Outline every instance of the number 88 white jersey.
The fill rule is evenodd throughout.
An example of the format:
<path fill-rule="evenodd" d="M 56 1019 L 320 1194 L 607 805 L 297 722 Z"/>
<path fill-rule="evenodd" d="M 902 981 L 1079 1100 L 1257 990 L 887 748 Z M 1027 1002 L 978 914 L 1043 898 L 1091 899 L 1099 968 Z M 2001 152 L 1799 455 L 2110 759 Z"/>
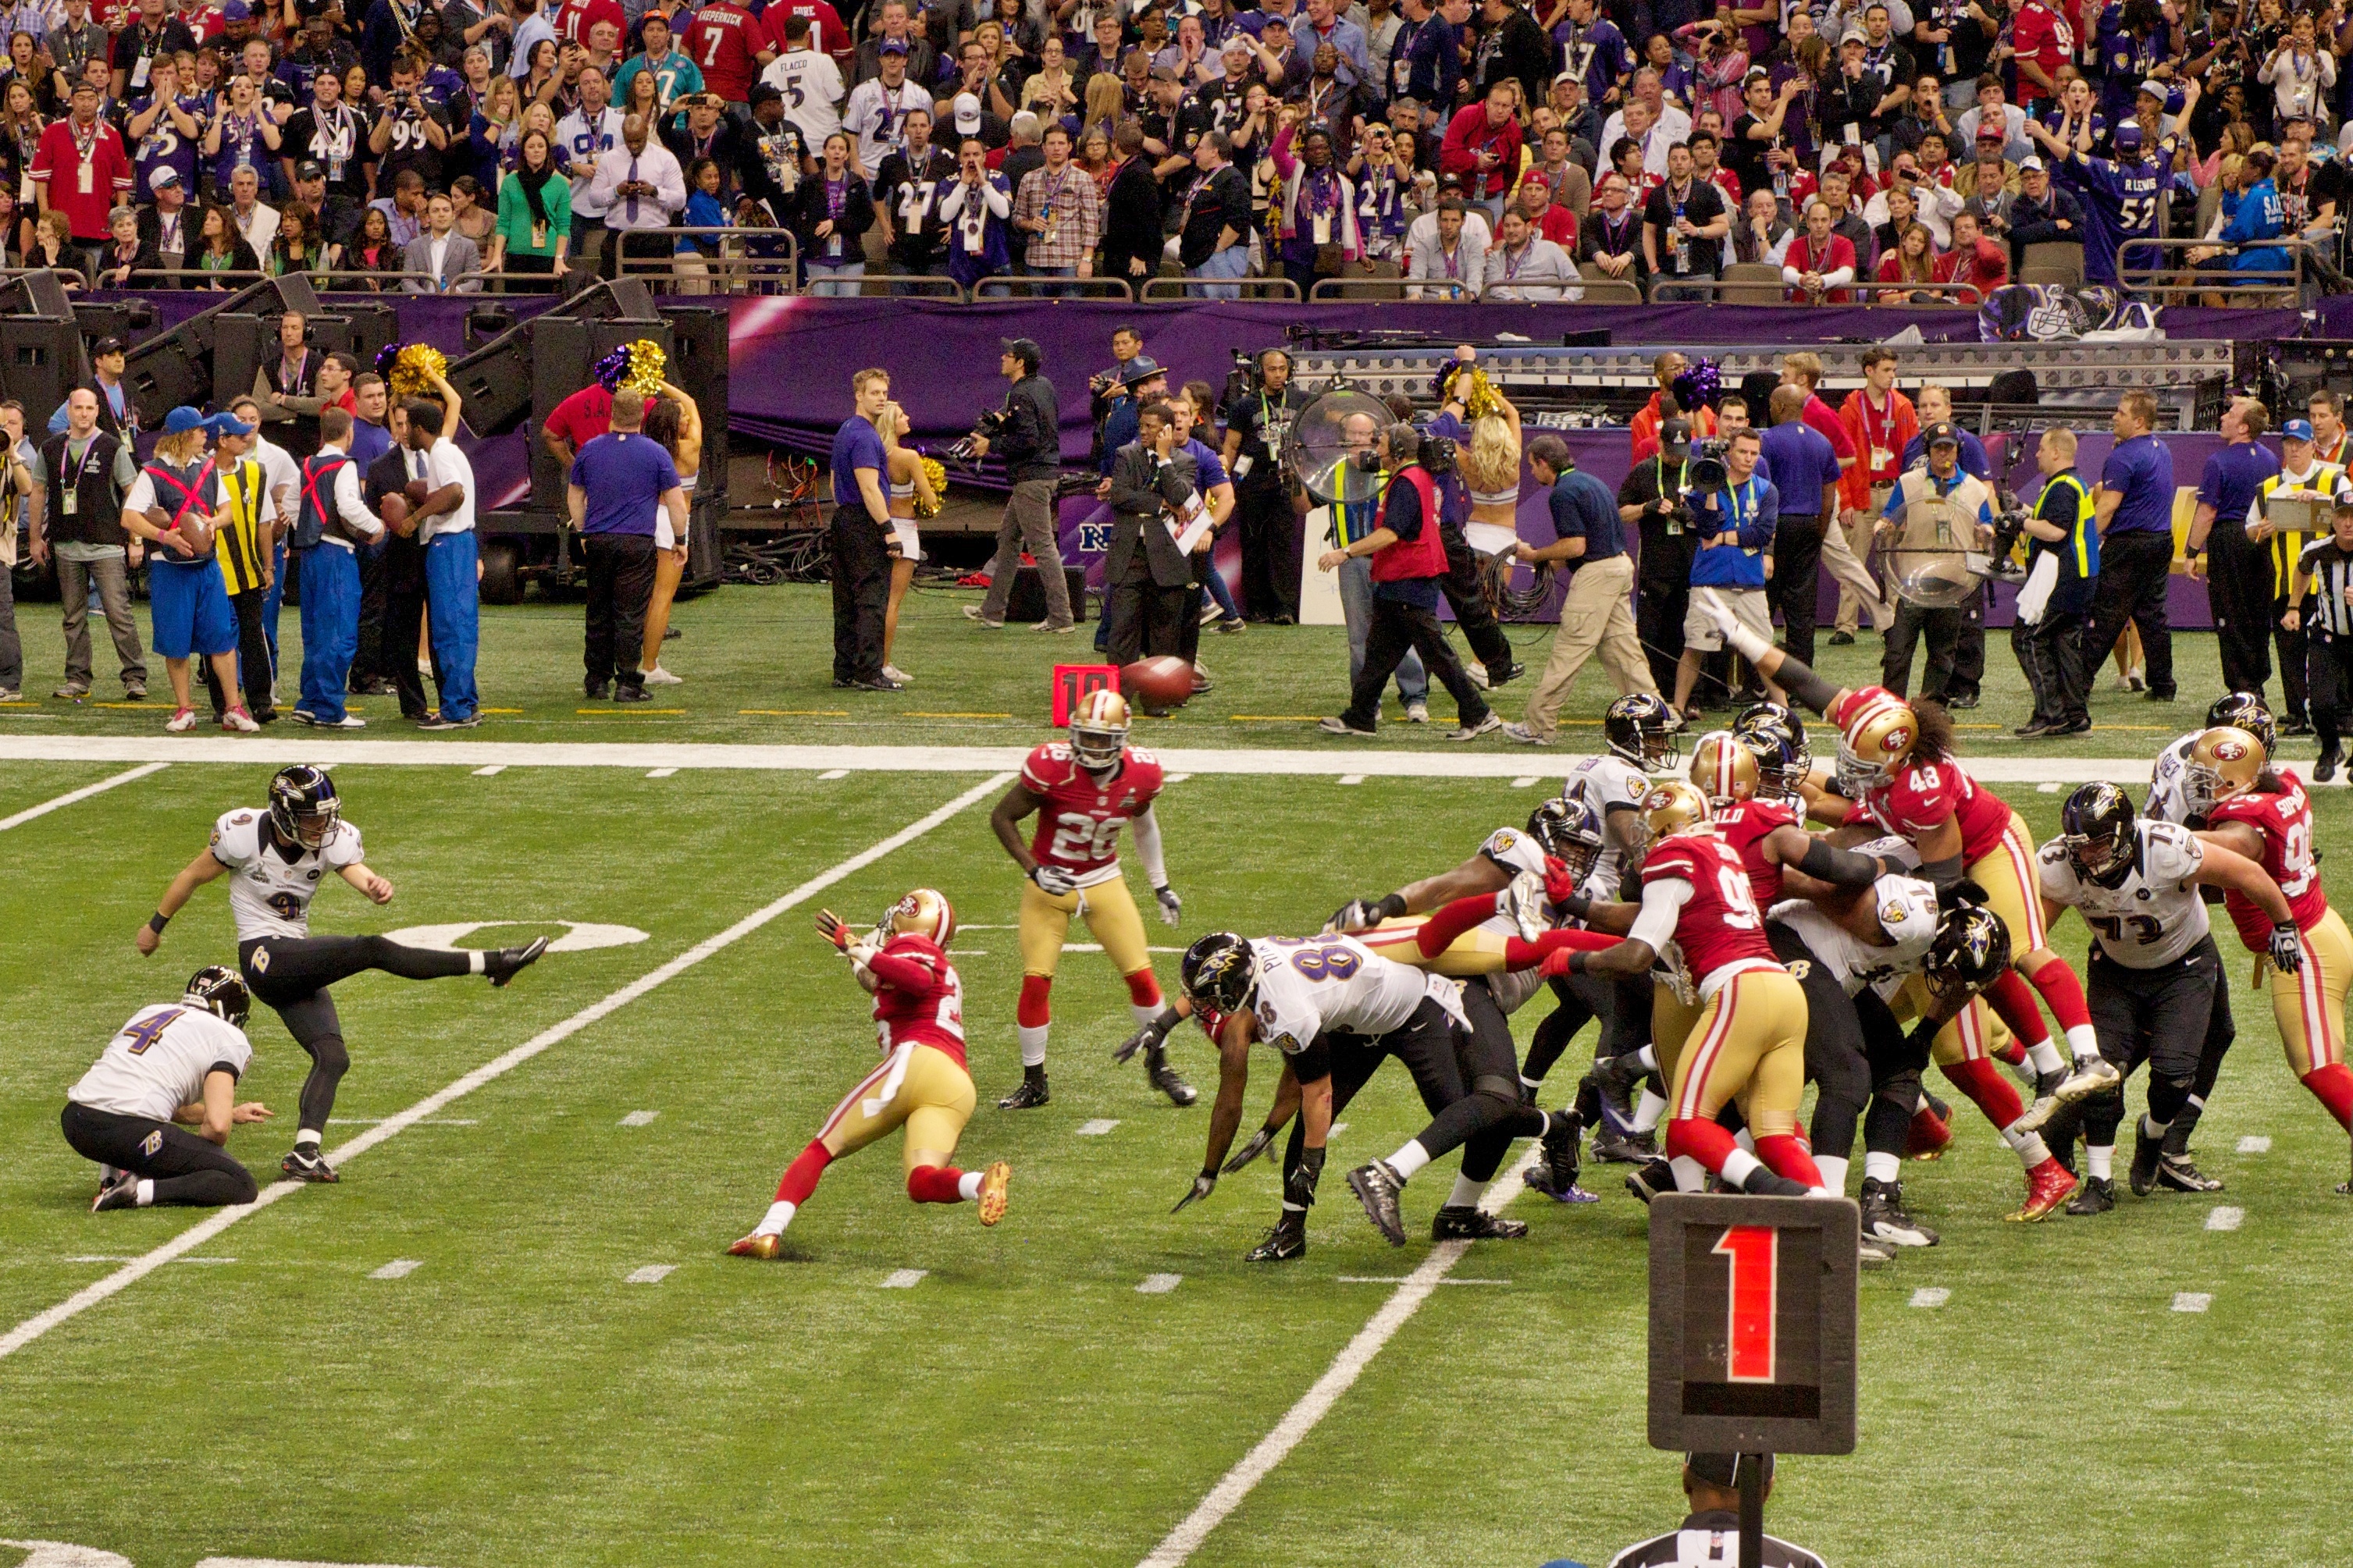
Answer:
<path fill-rule="evenodd" d="M 308 935 L 307 910 L 323 876 L 363 861 L 360 830 L 349 822 L 338 820 L 320 850 L 306 850 L 290 863 L 276 847 L 269 833 L 266 810 L 238 810 L 219 817 L 210 843 L 210 854 L 232 873 L 229 900 L 239 942 L 261 937 L 299 938 Z"/>
<path fill-rule="evenodd" d="M 1454 981 L 1381 957 L 1352 937 L 1330 935 L 1308 939 L 1251 939 L 1257 984 L 1253 1008 L 1265 1040 L 1288 1056 L 1302 1053 L 1324 1031 L 1344 1031 L 1371 1038 L 1391 1032 L 1410 1019 L 1425 996 L 1433 996 L 1461 1019 L 1460 986 Z"/>
<path fill-rule="evenodd" d="M 2054 839 L 2042 847 L 2037 858 L 2040 888 L 2044 898 L 2077 909 L 2093 931 L 2100 951 L 2120 966 L 2152 970 L 2176 962 L 2210 934 L 2210 915 L 2192 879 L 2202 864 L 2203 846 L 2191 831 L 2179 825 L 2143 819 L 2138 825 L 2138 848 L 2132 867 L 2121 883 L 2113 888 L 2083 878 L 2067 854 L 2063 840 Z"/>

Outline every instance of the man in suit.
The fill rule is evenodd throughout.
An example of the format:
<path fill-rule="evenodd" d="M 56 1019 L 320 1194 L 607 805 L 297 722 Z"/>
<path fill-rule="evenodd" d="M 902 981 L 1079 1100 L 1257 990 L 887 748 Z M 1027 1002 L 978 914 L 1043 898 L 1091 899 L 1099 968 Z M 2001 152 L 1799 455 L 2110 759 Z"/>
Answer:
<path fill-rule="evenodd" d="M 465 276 L 480 270 L 480 261 L 475 242 L 455 231 L 455 209 L 448 195 L 436 192 L 427 202 L 426 231 L 407 245 L 405 259 L 404 291 L 423 293 L 479 292 L 480 279 Z"/>
<path fill-rule="evenodd" d="M 1192 599 L 1189 563 L 1168 525 L 1187 526 L 1187 513 L 1200 511 L 1196 461 L 1176 441 L 1173 411 L 1165 401 L 1153 401 L 1140 410 L 1138 439 L 1117 449 L 1105 491 L 1116 517 L 1104 576 L 1111 594 L 1107 613 L 1110 661 L 1123 667 L 1141 657 L 1178 654 Z"/>
<path fill-rule="evenodd" d="M 427 606 L 424 545 L 414 520 L 405 515 L 397 526 L 388 522 L 381 563 L 384 595 L 384 643 L 402 656 L 385 659 L 404 718 L 421 722 L 432 712 L 414 654 Z M 411 508 L 422 502 L 429 488 L 424 479 L 411 477 L 416 458 L 408 437 L 408 416 L 406 405 L 394 402 L 387 410 L 386 428 L 394 444 L 367 465 L 361 493 L 364 505 L 380 514 L 385 497 L 397 493 Z"/>

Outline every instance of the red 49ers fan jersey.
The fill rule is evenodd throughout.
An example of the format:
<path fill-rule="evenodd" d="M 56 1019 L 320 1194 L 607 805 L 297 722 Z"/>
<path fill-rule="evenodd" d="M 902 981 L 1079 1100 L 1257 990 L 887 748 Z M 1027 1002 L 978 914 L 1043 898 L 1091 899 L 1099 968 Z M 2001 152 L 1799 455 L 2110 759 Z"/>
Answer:
<path fill-rule="evenodd" d="M 1092 886 L 1119 877 L 1116 845 L 1120 826 L 1148 810 L 1163 785 L 1163 768 L 1150 752 L 1133 748 L 1124 750 L 1120 765 L 1101 780 L 1080 765 L 1066 742 L 1053 742 L 1036 748 L 1024 762 L 1021 777 L 1024 787 L 1043 802 L 1030 851 L 1039 861 L 1069 871 L 1079 887 Z"/>
<path fill-rule="evenodd" d="M 913 933 L 901 933 L 886 943 L 869 966 L 879 982 L 873 1011 L 880 1049 L 887 1056 L 902 1044 L 924 1044 L 941 1050 L 963 1066 L 966 1061 L 962 1016 L 961 977 L 944 952 L 928 939 Z"/>
<path fill-rule="evenodd" d="M 1643 886 L 1670 878 L 1689 882 L 1694 892 L 1681 908 L 1674 936 L 1693 976 L 1702 982 L 1724 966 L 1749 959 L 1778 966 L 1762 929 L 1763 920 L 1739 853 L 1713 834 L 1693 833 L 1669 837 L 1652 848 L 1641 869 Z"/>
<path fill-rule="evenodd" d="M 2218 804 L 2210 814 L 2211 823 L 2242 822 L 2253 826 L 2263 839 L 2260 862 L 2286 897 L 2299 930 L 2310 931 L 2330 907 L 2317 878 L 2313 847 L 2314 827 L 2309 800 L 2297 782 L 2288 777 L 2280 794 L 2246 794 Z M 2268 952 L 2271 919 L 2236 889 L 2225 889 L 2224 905 L 2248 950 L 2258 952 Z"/>
<path fill-rule="evenodd" d="M 1862 810 L 1883 828 L 1917 846 L 1920 837 L 1949 817 L 1957 818 L 1962 838 L 1962 861 L 1968 866 L 1997 851 L 2010 822 L 2011 810 L 2000 797 L 1978 785 L 1959 765 L 1948 760 L 1939 763 L 1912 762 L 1899 767 L 1892 783 L 1869 789 L 1860 804 Z"/>

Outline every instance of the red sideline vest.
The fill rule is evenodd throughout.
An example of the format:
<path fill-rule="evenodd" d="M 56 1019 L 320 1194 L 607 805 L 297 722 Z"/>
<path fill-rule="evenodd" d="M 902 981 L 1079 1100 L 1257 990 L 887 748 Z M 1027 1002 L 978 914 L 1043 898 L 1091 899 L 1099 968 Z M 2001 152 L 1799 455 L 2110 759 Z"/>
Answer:
<path fill-rule="evenodd" d="M 1379 550 L 1371 558 L 1370 575 L 1375 582 L 1435 578 L 1444 576 L 1447 571 L 1444 545 L 1438 524 L 1439 515 L 1435 487 L 1429 470 L 1414 463 L 1395 473 L 1384 491 L 1375 522 L 1376 529 L 1385 525 L 1389 495 L 1398 481 L 1409 482 L 1418 493 L 1422 510 L 1422 527 L 1415 541 L 1399 541 Z"/>

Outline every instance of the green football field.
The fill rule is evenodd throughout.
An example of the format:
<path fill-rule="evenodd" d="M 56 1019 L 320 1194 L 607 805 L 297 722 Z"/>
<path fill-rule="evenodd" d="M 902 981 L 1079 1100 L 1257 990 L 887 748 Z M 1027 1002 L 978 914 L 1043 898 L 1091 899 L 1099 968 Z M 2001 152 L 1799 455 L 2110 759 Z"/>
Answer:
<path fill-rule="evenodd" d="M 1454 1250 L 1384 1245 L 1338 1179 L 1426 1120 L 1403 1075 L 1380 1077 L 1346 1113 L 1303 1261 L 1267 1268 L 1240 1261 L 1274 1215 L 1277 1175 L 1262 1163 L 1172 1217 L 1200 1156 L 1208 1105 L 1174 1109 L 1106 1050 L 1129 1028 L 1124 990 L 1099 953 L 1067 952 L 1056 992 L 1052 1105 L 1013 1114 L 1016 874 L 986 826 L 1000 772 L 708 768 L 480 762 L 338 763 L 344 809 L 398 894 L 384 910 L 331 887 L 313 910 L 323 932 L 459 927 L 473 947 L 569 932 L 610 944 L 554 952 L 508 988 L 365 975 L 336 989 L 353 1058 L 328 1145 L 371 1138 L 335 1187 L 296 1189 L 226 1224 L 186 1210 L 89 1215 L 93 1173 L 58 1135 L 63 1094 L 128 1015 L 234 951 L 223 889 L 206 889 L 146 961 L 132 936 L 223 810 L 259 803 L 287 727 L 253 742 L 255 762 L 177 760 L 147 715 L 49 703 L 0 727 L 0 823 L 154 759 L 170 765 L 0 829 L 1 1061 L 0 1364 L 0 1539 L 71 1542 L 153 1568 L 224 1558 L 489 1568 L 516 1563 L 1140 1564 L 1336 1365 L 1362 1370 L 1213 1527 L 1160 1557 L 1207 1565 L 1594 1563 L 1681 1518 L 1674 1460 L 1645 1447 L 1645 1213 L 1599 1167 L 1591 1206 L 1515 1196 L 1529 1238 Z M 2353 1225 L 2344 1137 L 2284 1069 L 2268 1005 L 2224 931 L 2240 1034 L 2197 1146 L 2225 1194 L 2125 1201 L 2113 1215 L 2011 1226 L 2019 1166 L 1966 1101 L 1946 1160 L 1906 1168 L 1910 1204 L 1946 1240 L 1863 1278 L 1859 1452 L 1785 1461 L 1767 1525 L 1841 1564 L 2317 1563 L 2343 1561 L 2342 1468 L 2353 1426 L 2336 1374 Z M 1207 929 L 1303 933 L 1342 901 L 1451 865 L 1553 789 L 1587 728 L 1514 776 L 1342 778 L 1348 747 L 1320 777 L 1182 762 L 1161 811 L 1183 926 L 1148 925 L 1165 984 L 1179 947 Z M 822 906 L 864 921 L 916 883 L 953 899 L 977 1090 L 961 1163 L 1012 1162 L 1012 1208 L 1001 1227 L 905 1200 L 895 1138 L 833 1166 L 771 1265 L 721 1256 L 765 1208 L 778 1173 L 874 1058 L 864 1000 L 809 925 Z M 738 661 L 670 716 L 570 716 L 555 662 L 578 627 L 559 607 L 506 613 L 487 667 L 524 713 L 465 742 L 678 740 L 1008 746 L 1039 739 L 1042 679 L 1006 674 L 943 595 L 918 630 L 934 681 L 1021 719 L 755 721 L 719 709 L 819 705 L 822 629 L 779 618 L 773 649 L 746 650 L 740 633 L 786 605 L 746 590 L 688 605 L 678 658 Z M 1139 737 L 1175 748 L 1316 743 L 1230 717 L 1323 711 L 1294 689 L 1337 635 L 1252 633 L 1204 650 L 1241 688 Z M 286 1118 L 236 1131 L 231 1152 L 273 1175 L 307 1061 L 265 1009 L 245 1090 Z M 2101 716 L 2168 732 L 2197 716 L 2113 696 Z M 1419 1238 L 1454 1174 L 1447 1159 L 1407 1192 Z M 26 760 L 35 735 L 114 742 L 90 760 Z M 2146 757 L 2166 735 L 2119 730 L 2072 756 Z M 2344 798 L 2319 802 L 2323 852 L 2353 856 Z M 2004 791 L 2047 834 L 2062 796 L 2022 783 Z M 2014 668 L 1997 641 L 1989 716 L 2012 721 Z M 37 669 L 54 669 L 54 626 L 24 607 Z M 1210 1054 L 1188 1027 L 1176 1059 L 1206 1089 Z M 1395 1329 L 1366 1360 L 1345 1352 L 1385 1307 Z M 1378 747 L 1441 760 L 1453 751 L 1400 731 Z M 200 1223 L 218 1226 L 166 1261 L 154 1255 Z M 1261 1061 L 1246 1126 L 1272 1086 Z M 1599 716 L 1591 678 L 1571 716 Z"/>

